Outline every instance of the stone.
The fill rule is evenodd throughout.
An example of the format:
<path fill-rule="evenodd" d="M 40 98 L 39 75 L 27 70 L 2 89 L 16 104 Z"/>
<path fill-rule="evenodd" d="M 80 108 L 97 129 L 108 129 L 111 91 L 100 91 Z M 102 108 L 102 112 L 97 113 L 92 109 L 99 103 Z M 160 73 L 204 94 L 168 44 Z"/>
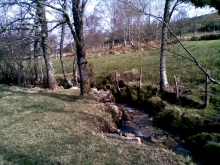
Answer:
<path fill-rule="evenodd" d="M 135 135 L 131 133 L 124 133 L 124 136 L 127 137 L 135 137 Z"/>
<path fill-rule="evenodd" d="M 98 94 L 99 93 L 98 89 L 94 87 L 95 88 L 91 88 L 91 92 L 94 94 Z"/>
<path fill-rule="evenodd" d="M 76 90 L 80 88 L 75 86 L 70 88 L 72 90 Z"/>
<path fill-rule="evenodd" d="M 98 96 L 100 100 L 100 102 L 106 103 L 107 102 L 114 102 L 114 98 L 112 94 L 111 95 L 111 91 L 107 90 L 109 91 L 100 91 L 98 92 Z"/>
<path fill-rule="evenodd" d="M 107 134 L 107 137 L 117 139 L 124 141 L 126 141 L 136 143 L 141 144 L 141 139 L 138 137 L 133 136 L 135 137 L 127 137 L 116 134 Z"/>

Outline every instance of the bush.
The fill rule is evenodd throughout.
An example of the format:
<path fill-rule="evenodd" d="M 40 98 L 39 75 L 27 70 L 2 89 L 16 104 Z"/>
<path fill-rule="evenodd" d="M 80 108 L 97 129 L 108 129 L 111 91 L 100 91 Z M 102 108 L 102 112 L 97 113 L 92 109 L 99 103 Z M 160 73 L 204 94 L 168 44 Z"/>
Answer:
<path fill-rule="evenodd" d="M 214 133 L 201 133 L 187 138 L 187 144 L 192 148 L 194 152 L 197 152 L 206 162 L 208 159 L 208 163 L 213 164 L 209 161 L 215 162 L 219 162 L 219 158 L 220 148 L 220 134 Z"/>
<path fill-rule="evenodd" d="M 216 133 L 200 133 L 202 134 L 197 134 L 189 137 L 187 138 L 187 142 L 193 147 L 197 148 L 198 149 L 205 149 L 210 148 L 214 143 L 212 142 L 219 143 L 220 143 L 220 134 Z"/>
<path fill-rule="evenodd" d="M 202 116 L 201 115 L 198 110 L 191 110 L 178 107 L 174 106 L 175 107 L 169 107 L 165 110 L 157 115 L 157 121 L 158 125 L 173 132 L 180 132 L 180 135 L 186 136 L 198 133 L 200 131 L 199 129 L 201 125 L 204 125 L 205 118 Z"/>
<path fill-rule="evenodd" d="M 150 97 L 152 98 L 148 99 L 147 105 L 150 109 L 154 111 L 154 113 L 158 114 L 159 112 L 163 111 L 166 105 L 167 104 L 163 101 L 162 100 L 160 97 L 156 96 L 154 97 Z"/>

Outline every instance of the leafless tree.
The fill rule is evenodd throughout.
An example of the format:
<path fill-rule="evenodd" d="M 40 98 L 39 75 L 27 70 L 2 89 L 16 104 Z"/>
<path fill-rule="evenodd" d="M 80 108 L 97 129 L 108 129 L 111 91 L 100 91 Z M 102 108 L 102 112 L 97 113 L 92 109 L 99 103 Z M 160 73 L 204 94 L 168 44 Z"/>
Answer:
<path fill-rule="evenodd" d="M 63 48 L 65 33 L 65 24 L 62 24 L 61 27 L 61 31 L 60 44 L 60 48 L 59 52 L 60 56 L 60 60 L 61 64 L 64 77 L 64 78 L 67 83 L 69 87 L 72 87 L 73 85 L 71 81 L 71 80 L 68 79 L 66 69 L 64 62 L 63 55 Z M 66 4 L 67 6 L 66 0 L 65 0 L 62 5 L 62 7 L 65 11 L 67 8 Z M 63 17 L 64 19 L 64 14 Z"/>
<path fill-rule="evenodd" d="M 45 61 L 47 73 L 47 81 L 49 88 L 53 90 L 57 88 L 56 78 L 55 77 L 55 73 L 51 59 L 50 54 L 51 56 L 49 45 L 48 30 L 46 16 L 44 1 L 45 0 L 36 0 L 36 4 L 37 6 L 36 8 L 39 21 L 39 22 L 41 26 L 41 35 L 42 39 L 41 43 L 43 52 L 43 56 Z"/>
<path fill-rule="evenodd" d="M 24 79 L 27 77 L 27 73 L 23 74 L 25 69 L 31 74 L 34 67 L 35 73 L 35 77 L 38 81 L 39 78 L 37 64 L 37 58 L 39 51 L 38 51 L 40 46 L 42 47 L 43 55 L 45 61 L 47 74 L 47 84 L 50 89 L 56 89 L 57 86 L 52 61 L 51 63 L 48 35 L 48 29 L 47 24 L 46 13 L 44 4 L 43 0 L 30 1 L 28 0 L 12 0 L 10 1 L 1 1 L 0 6 L 4 8 L 10 9 L 11 11 L 7 13 L 10 17 L 5 25 L 1 29 L 1 34 L 8 33 L 20 33 L 21 35 L 19 43 L 20 47 L 16 46 L 16 41 L 10 43 L 11 46 L 13 46 L 13 52 L 18 53 L 18 50 L 25 50 L 21 47 L 29 47 L 29 54 L 21 58 L 27 60 L 27 56 L 29 56 L 28 66 L 29 70 L 27 69 L 26 65 L 23 65 L 21 61 L 19 61 L 17 57 L 16 60 L 13 56 L 12 58 L 15 63 L 19 63 L 20 67 L 19 73 L 22 73 L 19 79 Z M 32 53 L 31 48 L 33 43 L 34 62 L 32 66 L 32 59 L 31 55 Z M 25 32 L 26 35 L 22 34 L 21 31 Z M 12 55 L 16 54 L 11 52 L 11 56 Z M 19 11 L 22 14 L 18 14 Z M 25 53 L 21 53 L 21 55 L 23 54 Z"/>
<path fill-rule="evenodd" d="M 166 0 L 166 2 L 164 10 L 164 17 L 162 18 L 158 16 L 152 14 L 145 11 L 145 6 L 144 6 L 141 8 L 139 8 L 132 3 L 132 1 L 128 0 L 124 0 L 125 4 L 126 3 L 134 10 L 144 14 L 145 15 L 149 15 L 153 18 L 159 21 L 163 24 L 162 32 L 161 47 L 160 66 L 160 87 L 162 90 L 168 88 L 169 86 L 169 84 L 167 80 L 166 71 L 166 61 L 167 41 L 167 34 L 168 30 L 169 32 L 183 48 L 183 49 L 187 52 L 188 56 L 183 56 L 179 54 L 176 54 L 179 56 L 185 59 L 187 59 L 196 65 L 210 80 L 212 82 L 216 84 L 220 85 L 220 82 L 212 78 L 208 72 L 206 70 L 193 55 L 184 45 L 178 38 L 175 34 L 171 29 L 169 25 L 169 22 L 172 15 L 175 9 L 181 2 L 180 0 L 174 1 L 176 2 L 172 5 L 174 6 L 172 8 L 171 5 L 172 0 Z M 172 52 L 175 53 L 177 52 Z"/>

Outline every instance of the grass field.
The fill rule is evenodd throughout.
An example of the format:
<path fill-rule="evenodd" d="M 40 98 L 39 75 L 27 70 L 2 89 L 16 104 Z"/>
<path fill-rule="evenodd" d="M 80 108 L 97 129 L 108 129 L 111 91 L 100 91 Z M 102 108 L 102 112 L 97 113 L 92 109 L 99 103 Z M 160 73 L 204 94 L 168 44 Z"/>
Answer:
<path fill-rule="evenodd" d="M 168 150 L 157 148 L 153 148 L 149 146 L 122 142 L 118 140 L 110 139 L 105 136 L 102 132 L 101 125 L 107 123 L 113 126 L 112 119 L 105 106 L 97 101 L 93 96 L 79 97 L 79 91 L 61 89 L 56 91 L 52 91 L 38 88 L 30 89 L 26 89 L 12 86 L 0 85 L 0 164 L 5 165 L 62 165 L 66 165 L 70 164 L 83 165 L 89 164 L 102 165 L 107 164 L 111 165 L 116 164 L 178 164 L 193 164 L 189 157 L 185 158 Z"/>
<path fill-rule="evenodd" d="M 89 64 L 93 63 L 94 65 L 95 76 L 107 76 L 111 71 L 116 70 L 120 73 L 121 77 L 133 77 L 134 80 L 139 78 L 140 67 L 143 71 L 143 76 L 146 82 L 156 84 L 154 85 L 159 85 L 159 70 L 160 48 L 149 48 L 144 51 L 134 51 L 126 54 L 108 55 L 103 56 L 99 57 L 88 57 Z M 170 86 L 174 86 L 173 76 L 178 76 L 178 85 L 187 87 L 191 89 L 191 97 L 199 101 L 204 101 L 205 81 L 206 77 L 200 69 L 194 63 L 179 56 L 174 55 L 172 52 L 175 50 L 176 53 L 188 58 L 188 56 L 181 46 L 179 44 L 169 45 L 169 51 L 166 62 L 167 66 L 167 73 L 168 79 Z M 198 41 L 182 42 L 186 47 L 196 58 L 199 62 L 206 70 L 210 70 L 212 77 L 217 80 L 220 81 L 220 40 L 212 40 L 208 41 Z M 219 94 L 212 94 L 211 99 L 211 103 L 213 103 L 214 107 L 220 107 L 220 99 Z M 72 58 L 67 58 L 65 62 L 69 73 L 73 72 L 72 71 Z M 54 65 L 56 69 L 56 74 L 62 74 L 59 60 L 55 60 Z M 214 92 L 220 92 L 220 86 L 211 83 L 211 90 Z"/>
<path fill-rule="evenodd" d="M 122 142 L 118 140 L 107 138 L 103 132 L 106 125 L 114 127 L 111 116 L 107 108 L 104 104 L 100 104 L 93 96 L 79 97 L 79 90 L 70 90 L 60 89 L 56 91 L 52 91 L 45 89 L 36 88 L 32 89 L 26 89 L 13 86 L 0 85 L 0 164 L 8 165 L 15 164 L 21 165 L 38 164 L 60 164 L 64 165 L 69 164 L 133 164 L 193 164 L 189 157 L 185 158 L 168 150 L 148 146 Z M 95 76 L 106 76 L 113 70 L 117 70 L 120 74 L 122 78 L 131 77 L 135 80 L 139 78 L 139 69 L 143 68 L 143 75 L 146 82 L 159 85 L 159 62 L 160 50 L 156 48 L 149 48 L 144 51 L 136 51 L 125 54 L 111 55 L 107 55 L 99 57 L 88 57 L 89 63 L 94 65 Z M 204 95 L 202 91 L 204 90 L 205 77 L 201 71 L 192 63 L 188 61 L 169 53 L 167 57 L 167 74 L 170 85 L 173 86 L 173 75 L 178 76 L 179 81 L 179 85 L 183 85 L 192 89 L 191 96 L 202 101 Z M 219 50 L 220 40 L 214 41 L 202 41 L 184 42 L 185 45 L 205 68 L 210 70 L 213 78 L 220 80 L 220 55 Z M 69 75 L 71 75 L 73 58 L 66 58 L 65 61 Z M 211 108 L 219 106 L 219 95 L 212 95 L 211 99 L 212 103 Z M 169 49 L 186 56 L 180 45 L 169 46 Z M 55 59 L 54 64 L 57 76 L 61 76 L 61 69 L 59 60 Z M 212 91 L 216 92 L 220 92 L 219 86 L 212 84 Z"/>

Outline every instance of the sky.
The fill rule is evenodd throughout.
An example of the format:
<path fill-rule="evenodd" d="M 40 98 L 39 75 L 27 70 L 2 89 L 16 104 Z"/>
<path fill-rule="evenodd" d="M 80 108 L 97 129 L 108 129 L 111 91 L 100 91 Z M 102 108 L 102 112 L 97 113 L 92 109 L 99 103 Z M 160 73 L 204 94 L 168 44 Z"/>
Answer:
<path fill-rule="evenodd" d="M 188 4 L 185 5 L 188 7 L 186 7 L 188 11 L 188 15 L 191 19 L 191 17 L 195 17 L 203 15 L 208 14 L 215 12 L 216 12 L 218 11 L 214 9 L 216 8 L 205 7 L 201 8 L 197 8 L 192 5 Z M 95 1 L 91 1 L 90 4 L 89 2 L 87 8 L 88 12 L 93 12 L 93 11 L 96 6 L 98 2 L 99 1 L 93 0 Z"/>
<path fill-rule="evenodd" d="M 196 8 L 193 6 L 192 6 L 189 11 L 188 16 L 191 17 L 195 17 L 203 15 L 213 13 L 218 11 L 214 9 L 216 8 L 205 7 L 201 8 Z"/>

